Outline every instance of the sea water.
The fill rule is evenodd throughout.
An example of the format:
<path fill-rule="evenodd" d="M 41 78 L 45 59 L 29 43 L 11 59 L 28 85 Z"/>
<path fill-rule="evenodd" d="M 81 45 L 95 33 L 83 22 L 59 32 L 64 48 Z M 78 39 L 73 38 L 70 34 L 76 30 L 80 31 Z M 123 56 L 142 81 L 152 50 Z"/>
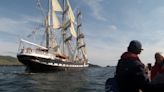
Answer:
<path fill-rule="evenodd" d="M 80 71 L 65 71 L 50 73 L 26 73 L 25 71 L 25 67 L 23 66 L 0 66 L 0 92 L 105 92 L 105 84 L 106 80 L 110 77 L 113 77 L 115 71 L 115 67 L 108 67 L 92 68 L 88 68 L 84 70 Z"/>

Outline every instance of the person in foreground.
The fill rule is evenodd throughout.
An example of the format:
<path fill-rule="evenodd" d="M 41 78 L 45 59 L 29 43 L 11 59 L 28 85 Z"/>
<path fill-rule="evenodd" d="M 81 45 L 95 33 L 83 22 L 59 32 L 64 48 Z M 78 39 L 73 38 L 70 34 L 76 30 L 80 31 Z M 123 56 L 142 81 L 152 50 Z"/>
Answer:
<path fill-rule="evenodd" d="M 164 58 L 160 52 L 156 52 L 158 53 L 155 53 L 155 63 L 151 70 L 151 82 L 156 84 L 157 83 L 164 83 Z"/>
<path fill-rule="evenodd" d="M 120 92 L 164 92 L 162 87 L 164 87 L 164 84 L 157 84 L 155 85 L 150 83 L 150 81 L 147 74 L 145 70 L 145 66 L 144 65 L 141 61 L 138 56 L 141 52 L 143 50 L 140 42 L 136 40 L 132 40 L 129 45 L 128 47 L 128 51 L 123 53 L 121 56 L 121 58 L 118 62 L 116 69 L 116 72 L 115 77 L 118 85 L 119 91 Z"/>

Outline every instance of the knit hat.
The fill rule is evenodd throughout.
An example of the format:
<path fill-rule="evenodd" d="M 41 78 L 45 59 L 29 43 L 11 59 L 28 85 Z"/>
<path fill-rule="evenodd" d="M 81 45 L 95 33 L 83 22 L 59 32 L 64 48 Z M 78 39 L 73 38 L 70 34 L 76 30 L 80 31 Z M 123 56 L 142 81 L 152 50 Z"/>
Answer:
<path fill-rule="evenodd" d="M 129 45 L 128 47 L 128 51 L 136 53 L 141 52 L 142 49 L 143 51 L 142 46 L 142 44 L 137 40 L 132 40 Z"/>

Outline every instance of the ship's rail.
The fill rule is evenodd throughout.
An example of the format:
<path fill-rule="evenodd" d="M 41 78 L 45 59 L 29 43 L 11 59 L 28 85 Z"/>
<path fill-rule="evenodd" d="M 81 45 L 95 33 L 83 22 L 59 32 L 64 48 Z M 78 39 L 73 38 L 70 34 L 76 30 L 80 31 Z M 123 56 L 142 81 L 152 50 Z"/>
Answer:
<path fill-rule="evenodd" d="M 39 54 L 48 55 L 48 52 L 46 51 L 41 51 L 36 49 L 28 48 L 22 48 L 20 51 L 20 53 L 29 54 L 34 54 L 32 53 Z"/>
<path fill-rule="evenodd" d="M 45 58 L 49 58 L 54 59 L 55 57 L 55 55 L 51 54 L 46 51 L 41 51 L 37 49 L 25 48 L 24 48 L 19 51 L 21 52 L 18 52 L 18 54 L 27 55 L 39 57 Z"/>
<path fill-rule="evenodd" d="M 47 48 L 34 43 L 27 41 L 23 39 L 21 39 L 18 51 L 18 54 L 23 54 L 37 56 L 41 57 L 52 58 L 52 59 L 56 57 L 52 55 L 54 54 L 52 54 L 48 53 L 48 49 Z"/>
<path fill-rule="evenodd" d="M 18 54 L 25 55 L 34 56 L 44 58 L 56 59 L 54 58 L 59 59 L 63 61 L 67 61 L 69 59 L 67 57 L 56 53 L 49 53 L 47 48 L 34 43 L 28 41 L 23 39 L 22 40 L 21 38 L 20 43 L 18 51 Z"/>
<path fill-rule="evenodd" d="M 47 50 L 45 49 L 49 49 L 45 47 L 34 43 L 28 41 L 23 39 L 20 40 L 20 44 L 19 49 L 21 45 L 25 43 L 33 46 L 41 48 Z"/>

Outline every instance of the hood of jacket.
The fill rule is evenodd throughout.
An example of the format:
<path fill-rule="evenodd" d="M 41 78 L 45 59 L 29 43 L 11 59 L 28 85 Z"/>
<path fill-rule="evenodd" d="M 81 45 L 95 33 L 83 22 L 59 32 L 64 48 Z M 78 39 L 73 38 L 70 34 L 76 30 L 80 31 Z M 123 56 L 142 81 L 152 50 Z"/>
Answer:
<path fill-rule="evenodd" d="M 131 52 L 126 52 L 122 54 L 121 59 L 124 60 L 126 60 L 137 61 L 141 62 L 138 56 L 139 55 Z"/>

